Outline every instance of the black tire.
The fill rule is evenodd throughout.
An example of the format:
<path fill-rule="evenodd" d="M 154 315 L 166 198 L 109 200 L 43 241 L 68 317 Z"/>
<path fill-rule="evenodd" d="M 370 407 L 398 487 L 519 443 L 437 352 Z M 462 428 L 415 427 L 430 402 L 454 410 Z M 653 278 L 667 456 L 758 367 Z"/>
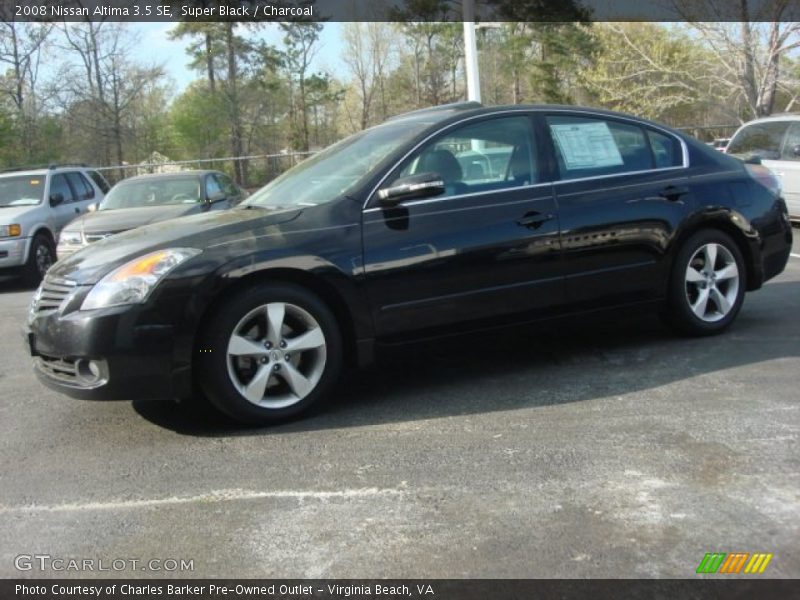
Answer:
<path fill-rule="evenodd" d="M 696 336 L 704 336 L 717 334 L 725 330 L 736 318 L 743 303 L 746 286 L 746 268 L 740 249 L 730 236 L 723 232 L 709 229 L 698 231 L 685 241 L 676 256 L 672 268 L 669 284 L 666 309 L 663 315 L 668 324 L 685 334 Z M 696 254 L 709 244 L 715 244 L 724 248 L 735 261 L 739 279 L 735 292 L 731 291 L 730 295 L 736 298 L 729 303 L 730 309 L 722 316 L 714 315 L 715 320 L 702 319 L 694 312 L 690 303 L 690 298 L 693 290 L 700 291 L 693 285 L 701 285 L 687 283 L 687 270 L 692 259 L 697 260 Z M 711 309 L 715 306 L 712 299 Z"/>
<path fill-rule="evenodd" d="M 25 284 L 32 287 L 36 287 L 42 280 L 47 270 L 56 261 L 56 255 L 54 246 L 51 240 L 45 234 L 39 233 L 32 240 L 27 260 L 22 270 L 22 277 Z"/>
<path fill-rule="evenodd" d="M 339 326 L 333 313 L 321 299 L 303 287 L 288 283 L 262 283 L 243 290 L 222 303 L 209 317 L 196 346 L 194 368 L 196 381 L 204 394 L 216 408 L 240 422 L 258 425 L 269 425 L 289 420 L 309 411 L 312 406 L 319 405 L 327 396 L 341 375 L 343 362 L 343 344 Z M 324 336 L 325 357 L 319 380 L 310 392 L 290 406 L 277 408 L 260 406 L 248 400 L 234 385 L 229 367 L 228 344 L 235 329 L 251 312 L 264 305 L 273 303 L 282 303 L 300 308 L 308 313 L 320 327 Z M 279 373 L 274 381 L 271 375 L 269 381 L 289 386 Z M 259 369 L 257 362 L 253 359 L 250 369 Z"/>

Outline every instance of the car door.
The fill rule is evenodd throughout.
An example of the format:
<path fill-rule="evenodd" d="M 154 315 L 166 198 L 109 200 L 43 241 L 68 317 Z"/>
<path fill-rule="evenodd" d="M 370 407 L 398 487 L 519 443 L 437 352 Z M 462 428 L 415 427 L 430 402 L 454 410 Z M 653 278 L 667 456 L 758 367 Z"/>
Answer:
<path fill-rule="evenodd" d="M 791 123 L 786 135 L 781 155 L 781 165 L 773 168 L 781 181 L 783 192 L 790 214 L 794 218 L 800 218 L 800 120 Z"/>
<path fill-rule="evenodd" d="M 689 212 L 692 200 L 682 141 L 671 133 L 640 125 L 637 121 L 565 112 L 551 112 L 544 117 L 549 140 L 551 144 L 559 179 L 554 185 L 561 222 L 561 240 L 568 303 L 579 308 L 594 308 L 601 304 L 613 305 L 655 298 L 662 293 L 666 267 L 665 254 L 673 231 Z"/>
<path fill-rule="evenodd" d="M 50 183 L 49 198 L 52 202 L 52 197 L 59 193 L 64 200 L 51 208 L 55 230 L 54 234 L 58 234 L 65 225 L 80 215 L 80 208 L 76 205 L 73 191 L 64 173 L 57 173 L 52 175 Z"/>
<path fill-rule="evenodd" d="M 542 313 L 563 302 L 563 286 L 559 258 L 558 219 L 551 183 L 545 178 L 532 116 L 518 112 L 474 120 L 452 126 L 423 144 L 387 176 L 379 187 L 385 188 L 401 177 L 435 171 L 445 184 L 445 192 L 435 197 L 404 202 L 394 207 L 382 207 L 374 193 L 363 214 L 363 242 L 366 282 L 378 336 L 400 336 L 424 329 L 522 312 Z"/>

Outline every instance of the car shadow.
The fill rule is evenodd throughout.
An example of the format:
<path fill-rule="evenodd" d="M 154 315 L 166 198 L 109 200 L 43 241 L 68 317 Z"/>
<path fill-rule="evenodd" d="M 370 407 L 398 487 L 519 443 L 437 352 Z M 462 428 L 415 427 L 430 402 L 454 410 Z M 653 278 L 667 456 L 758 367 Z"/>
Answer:
<path fill-rule="evenodd" d="M 31 292 L 35 291 L 36 286 L 27 285 L 22 279 L 21 277 L 14 275 L 2 275 L 0 278 L 0 293 L 10 293 L 30 291 Z"/>
<path fill-rule="evenodd" d="M 205 402 L 197 399 L 179 404 L 159 401 L 136 401 L 133 405 L 138 414 L 154 424 L 189 436 L 277 435 L 287 433 L 417 421 L 587 401 L 645 391 L 688 378 L 749 364 L 800 355 L 800 320 L 791 316 L 800 314 L 800 281 L 774 282 L 746 298 L 745 306 L 734 326 L 722 335 L 704 338 L 679 337 L 652 316 L 613 314 L 563 323 L 461 336 L 382 351 L 376 366 L 348 374 L 327 403 L 303 419 L 273 427 L 245 427 L 221 415 Z"/>

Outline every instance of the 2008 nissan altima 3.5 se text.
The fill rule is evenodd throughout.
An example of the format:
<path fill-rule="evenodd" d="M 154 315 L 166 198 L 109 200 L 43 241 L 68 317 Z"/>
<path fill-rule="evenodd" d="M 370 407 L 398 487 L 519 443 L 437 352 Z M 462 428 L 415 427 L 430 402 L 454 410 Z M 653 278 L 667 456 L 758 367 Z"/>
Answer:
<path fill-rule="evenodd" d="M 735 321 L 746 291 L 756 290 L 786 267 L 793 235 L 778 182 L 767 169 L 723 154 L 675 130 L 629 116 L 599 110 L 553 106 L 484 107 L 467 102 L 409 113 L 347 138 L 288 171 L 230 211 L 197 215 L 150 225 L 99 242 L 53 265 L 32 301 L 26 335 L 40 380 L 71 396 L 100 399 L 181 398 L 198 388 L 222 411 L 244 422 L 269 423 L 296 416 L 327 396 L 345 366 L 368 363 L 377 345 L 409 341 L 437 334 L 636 305 L 652 307 L 683 333 L 698 335 L 717 334 Z"/>

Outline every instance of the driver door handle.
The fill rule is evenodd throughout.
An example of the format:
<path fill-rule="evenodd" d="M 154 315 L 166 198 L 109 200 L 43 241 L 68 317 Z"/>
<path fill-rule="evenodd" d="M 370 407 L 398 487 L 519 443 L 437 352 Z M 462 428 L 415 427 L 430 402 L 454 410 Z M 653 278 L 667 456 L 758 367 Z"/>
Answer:
<path fill-rule="evenodd" d="M 524 215 L 521 219 L 517 220 L 517 224 L 526 228 L 535 229 L 539 228 L 542 224 L 555 218 L 555 215 L 551 213 L 540 213 L 536 211 L 530 211 Z"/>
<path fill-rule="evenodd" d="M 674 201 L 680 198 L 680 196 L 685 195 L 689 193 L 689 188 L 686 186 L 676 186 L 670 185 L 663 189 L 659 194 L 659 196 L 668 200 Z"/>

